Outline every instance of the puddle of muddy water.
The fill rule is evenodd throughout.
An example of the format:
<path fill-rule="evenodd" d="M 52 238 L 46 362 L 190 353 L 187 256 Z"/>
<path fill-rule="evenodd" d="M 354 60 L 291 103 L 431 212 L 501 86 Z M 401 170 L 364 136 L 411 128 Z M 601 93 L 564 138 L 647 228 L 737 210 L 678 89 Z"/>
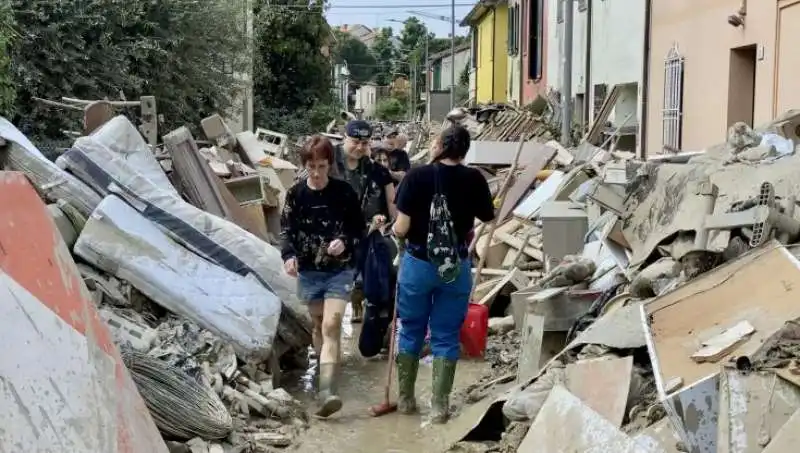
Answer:
<path fill-rule="evenodd" d="M 386 356 L 368 359 L 361 357 L 357 349 L 359 326 L 351 323 L 352 313 L 349 305 L 343 321 L 343 336 L 342 341 L 344 361 L 339 386 L 344 405 L 340 413 L 327 420 L 312 419 L 309 429 L 298 437 L 292 450 L 301 453 L 438 453 L 446 448 L 442 428 L 428 425 L 426 421 L 429 408 L 427 403 L 430 397 L 431 367 L 425 363 L 421 363 L 417 384 L 417 396 L 421 414 L 406 416 L 395 413 L 373 418 L 367 413 L 370 407 L 381 402 L 386 381 L 387 363 Z M 312 410 L 315 404 L 314 397 L 313 377 L 317 364 L 317 359 L 312 352 L 309 363 L 309 370 L 294 382 L 287 385 L 288 389 Z M 459 363 L 454 391 L 478 380 L 490 367 L 485 362 L 463 360 Z M 392 382 L 392 399 L 396 401 L 396 382 Z"/>

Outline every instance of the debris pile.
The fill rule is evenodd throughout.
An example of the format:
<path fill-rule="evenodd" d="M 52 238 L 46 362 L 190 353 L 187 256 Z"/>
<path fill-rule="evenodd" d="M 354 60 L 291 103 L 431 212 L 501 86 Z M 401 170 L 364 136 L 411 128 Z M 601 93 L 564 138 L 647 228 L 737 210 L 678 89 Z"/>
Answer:
<path fill-rule="evenodd" d="M 452 451 L 549 453 L 603 451 L 649 453 L 736 451 L 788 452 L 800 422 L 798 324 L 800 309 L 792 292 L 800 283 L 800 250 L 793 246 L 800 238 L 800 219 L 795 213 L 800 182 L 800 154 L 795 151 L 800 113 L 791 111 L 766 127 L 754 130 L 743 124 L 732 125 L 725 143 L 704 150 L 637 159 L 633 153 L 598 146 L 600 137 L 589 137 L 576 148 L 564 149 L 554 142 L 538 143 L 474 142 L 467 162 L 485 170 L 500 211 L 497 224 L 478 226 L 473 248 L 478 257 L 473 302 L 487 306 L 491 316 L 487 356 L 493 371 L 463 394 L 472 407 L 464 410 Z"/>
<path fill-rule="evenodd" d="M 17 283 L 34 293 L 33 308 L 47 307 L 87 337 L 109 340 L 100 347 L 118 363 L 118 377 L 129 384 L 119 396 L 102 381 L 86 384 L 82 390 L 92 413 L 117 411 L 112 404 L 130 405 L 138 419 L 111 423 L 90 419 L 95 426 L 129 431 L 136 451 L 158 452 L 173 451 L 215 451 L 264 452 L 289 445 L 309 421 L 303 407 L 279 386 L 282 369 L 304 368 L 311 337 L 310 318 L 295 296 L 295 282 L 283 273 L 279 252 L 274 245 L 277 218 L 285 189 L 294 181 L 296 166 L 283 159 L 287 137 L 264 130 L 233 135 L 217 114 L 201 123 L 210 142 L 201 147 L 185 126 L 164 136 L 164 146 L 151 146 L 125 116 L 106 118 L 51 163 L 14 125 L 0 117 L 0 193 L 29 192 L 34 201 L 8 201 L 10 226 L 0 232 L 5 258 L 1 270 L 15 279 L 4 282 L 3 289 L 18 294 Z M 37 284 L 25 286 L 25 276 L 40 269 L 52 266 L 54 276 L 62 276 L 63 284 L 37 277 Z M 33 228 L 37 236 L 27 250 L 7 250 L 5 243 L 20 242 L 19 234 Z M 102 376 L 101 364 L 70 356 L 75 365 Z M 40 445 L 69 444 L 67 431 L 46 442 Z M 63 287 L 63 293 L 35 294 L 35 287 Z M 46 344 L 58 340 L 48 332 L 35 340 Z M 91 451 L 112 451 L 111 446 L 99 446 Z M 45 240 L 56 241 L 56 246 L 47 249 Z M 14 275 L 15 266 L 28 273 Z M 32 307 L 20 305 L 19 309 L 29 313 Z M 34 441 L 18 444 L 39 445 Z"/>

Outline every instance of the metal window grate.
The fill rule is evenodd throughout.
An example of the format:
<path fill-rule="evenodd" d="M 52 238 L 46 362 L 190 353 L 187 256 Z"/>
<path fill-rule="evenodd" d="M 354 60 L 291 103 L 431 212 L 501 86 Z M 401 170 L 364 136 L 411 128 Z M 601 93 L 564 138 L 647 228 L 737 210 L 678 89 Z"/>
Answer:
<path fill-rule="evenodd" d="M 662 143 L 664 150 L 675 152 L 681 150 L 683 92 L 684 58 L 680 53 L 675 43 L 666 56 L 665 61 L 664 106 L 662 113 L 662 124 L 663 128 Z"/>

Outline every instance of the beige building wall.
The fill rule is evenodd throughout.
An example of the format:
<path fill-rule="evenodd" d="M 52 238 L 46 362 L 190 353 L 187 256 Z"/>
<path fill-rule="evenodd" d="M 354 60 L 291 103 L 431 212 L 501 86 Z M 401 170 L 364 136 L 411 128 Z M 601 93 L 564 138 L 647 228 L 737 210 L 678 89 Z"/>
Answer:
<path fill-rule="evenodd" d="M 733 27 L 728 21 L 728 16 L 738 13 L 743 0 L 652 0 L 651 45 L 648 94 L 646 151 L 648 156 L 663 153 L 663 120 L 665 73 L 665 60 L 673 45 L 683 58 L 683 103 L 681 149 L 685 151 L 698 150 L 723 141 L 729 124 L 750 116 L 756 125 L 768 121 L 786 109 L 800 107 L 800 90 L 793 89 L 800 79 L 800 55 L 790 42 L 800 38 L 800 0 L 746 0 L 745 26 Z"/>

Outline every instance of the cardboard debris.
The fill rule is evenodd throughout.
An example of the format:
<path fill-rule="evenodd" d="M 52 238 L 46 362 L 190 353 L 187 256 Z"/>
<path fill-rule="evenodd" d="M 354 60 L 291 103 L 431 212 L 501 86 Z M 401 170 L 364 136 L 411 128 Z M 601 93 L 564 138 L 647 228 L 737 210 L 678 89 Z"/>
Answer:
<path fill-rule="evenodd" d="M 617 427 L 621 426 L 628 400 L 633 362 L 632 356 L 621 358 L 614 358 L 604 357 L 586 360 L 582 360 L 567 366 L 566 371 L 567 380 L 566 387 L 574 395 L 579 398 L 589 407 Z"/>

